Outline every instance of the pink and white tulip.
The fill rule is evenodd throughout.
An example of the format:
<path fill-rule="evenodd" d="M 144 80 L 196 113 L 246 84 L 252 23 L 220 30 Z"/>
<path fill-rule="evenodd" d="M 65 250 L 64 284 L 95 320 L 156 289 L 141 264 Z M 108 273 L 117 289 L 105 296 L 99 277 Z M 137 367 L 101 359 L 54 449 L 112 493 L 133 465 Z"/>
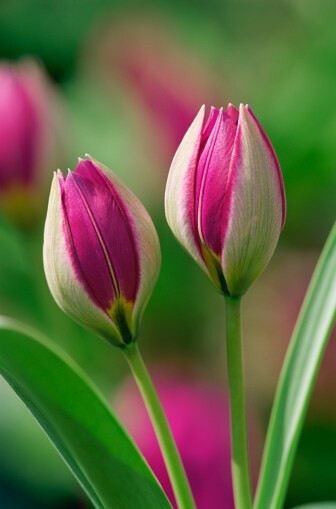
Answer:
<path fill-rule="evenodd" d="M 42 66 L 32 60 L 24 59 L 16 64 L 5 62 L 0 62 L 0 207 L 13 221 L 21 226 L 30 225 L 41 208 L 43 199 L 47 173 L 45 169 L 62 155 L 64 147 L 64 141 L 60 130 L 64 128 L 62 105 Z"/>
<path fill-rule="evenodd" d="M 183 139 L 172 162 L 166 187 L 165 204 L 167 221 L 174 234 L 184 247 L 203 268 L 220 291 L 231 296 L 239 296 L 245 293 L 252 283 L 265 268 L 274 251 L 285 220 L 285 195 L 282 175 L 276 154 L 266 134 L 249 107 L 241 104 L 238 111 L 231 103 L 226 110 L 212 108 L 208 119 L 206 121 L 204 105 L 201 109 Z"/>
<path fill-rule="evenodd" d="M 51 293 L 61 309 L 81 324 L 101 335 L 118 346 L 125 346 L 136 339 L 141 315 L 153 289 L 160 267 L 160 248 L 155 228 L 146 210 L 133 193 L 107 168 L 90 158 L 85 160 L 80 160 L 75 171 L 64 177 L 60 171 L 54 175 L 50 196 L 45 228 L 44 243 L 44 267 L 47 280 Z"/>

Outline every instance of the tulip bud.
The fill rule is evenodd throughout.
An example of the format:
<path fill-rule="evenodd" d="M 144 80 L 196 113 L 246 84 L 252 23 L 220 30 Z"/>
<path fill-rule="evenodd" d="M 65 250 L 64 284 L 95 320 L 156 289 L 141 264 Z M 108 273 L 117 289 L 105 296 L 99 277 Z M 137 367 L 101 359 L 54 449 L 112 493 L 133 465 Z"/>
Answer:
<path fill-rule="evenodd" d="M 249 106 L 240 105 L 239 111 L 230 104 L 226 111 L 212 108 L 208 120 L 205 122 L 205 111 L 203 106 L 186 134 L 173 160 L 168 177 L 165 199 L 165 205 L 167 221 L 175 236 L 206 272 L 219 290 L 226 295 L 241 296 L 264 269 L 272 256 L 285 221 L 285 196 L 282 175 L 276 155 L 268 138 Z"/>
<path fill-rule="evenodd" d="M 160 268 L 160 250 L 158 238 L 153 224 L 146 210 L 135 196 L 110 170 L 93 159 L 80 160 L 75 171 L 64 177 L 60 171 L 54 175 L 50 196 L 45 228 L 43 253 L 45 273 L 50 290 L 55 300 L 62 310 L 84 326 L 101 335 L 116 345 L 123 347 L 136 339 L 141 315 L 153 289 Z"/>
<path fill-rule="evenodd" d="M 59 118 L 58 98 L 41 67 L 33 61 L 26 60 L 15 65 L 6 63 L 0 63 L 0 207 L 18 226 L 29 226 L 34 222 L 41 205 L 43 193 L 45 168 L 52 162 L 60 143 L 59 134 Z"/>

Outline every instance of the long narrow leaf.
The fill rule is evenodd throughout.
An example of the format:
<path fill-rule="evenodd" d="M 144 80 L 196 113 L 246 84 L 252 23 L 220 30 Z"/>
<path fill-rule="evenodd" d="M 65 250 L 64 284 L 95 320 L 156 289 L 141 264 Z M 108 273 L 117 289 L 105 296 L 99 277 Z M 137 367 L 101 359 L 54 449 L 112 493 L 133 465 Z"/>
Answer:
<path fill-rule="evenodd" d="M 329 236 L 321 255 L 310 284 L 295 328 L 280 377 L 272 410 L 255 504 L 255 509 L 278 509 L 282 507 L 295 454 L 297 445 L 311 394 L 323 353 L 335 318 L 336 308 L 336 223 Z"/>
<path fill-rule="evenodd" d="M 321 502 L 317 503 L 313 503 L 302 506 L 296 507 L 292 509 L 336 509 L 336 502 Z"/>
<path fill-rule="evenodd" d="M 132 441 L 112 414 L 107 404 L 84 373 L 75 364 L 72 360 L 52 346 L 38 333 L 11 319 L 0 317 L 0 372 L 32 412 L 80 483 L 97 509 L 167 509 L 171 507 L 159 484 Z"/>

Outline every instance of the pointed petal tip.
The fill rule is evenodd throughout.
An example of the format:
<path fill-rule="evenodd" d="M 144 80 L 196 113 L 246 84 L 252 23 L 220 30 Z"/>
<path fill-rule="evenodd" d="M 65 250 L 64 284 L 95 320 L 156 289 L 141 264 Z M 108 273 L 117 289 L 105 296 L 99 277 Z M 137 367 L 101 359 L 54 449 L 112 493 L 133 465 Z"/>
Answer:
<path fill-rule="evenodd" d="M 206 109 L 206 105 L 204 103 L 200 108 L 195 118 L 201 117 L 204 118 L 205 116 Z"/>
<path fill-rule="evenodd" d="M 55 182 L 57 181 L 60 188 L 62 190 L 66 179 L 60 169 L 57 169 L 57 170 L 53 172 L 52 187 L 53 187 Z"/>
<path fill-rule="evenodd" d="M 85 157 L 86 157 L 85 161 L 89 161 L 100 168 L 101 170 L 102 168 L 102 163 L 101 163 L 94 157 L 90 154 L 89 153 L 85 153 Z"/>
<path fill-rule="evenodd" d="M 239 121 L 243 120 L 248 121 L 248 119 L 253 119 L 251 120 L 255 121 L 255 117 L 249 105 L 250 104 L 245 104 L 241 103 L 239 107 Z"/>
<path fill-rule="evenodd" d="M 219 112 L 217 113 L 221 112 L 222 109 L 223 111 L 223 107 L 218 108 L 215 106 L 211 106 L 210 111 L 210 113 L 214 111 Z"/>
<path fill-rule="evenodd" d="M 240 103 L 239 107 L 239 111 L 243 111 L 247 112 L 246 111 L 250 112 L 252 111 L 250 105 L 248 103 L 244 104 L 245 103 Z"/>
<path fill-rule="evenodd" d="M 237 110 L 237 109 L 233 103 L 229 102 L 227 105 L 227 111 L 233 110 Z"/>
<path fill-rule="evenodd" d="M 239 117 L 239 111 L 232 103 L 228 103 L 227 107 L 225 112 L 231 119 L 235 124 L 237 124 Z"/>

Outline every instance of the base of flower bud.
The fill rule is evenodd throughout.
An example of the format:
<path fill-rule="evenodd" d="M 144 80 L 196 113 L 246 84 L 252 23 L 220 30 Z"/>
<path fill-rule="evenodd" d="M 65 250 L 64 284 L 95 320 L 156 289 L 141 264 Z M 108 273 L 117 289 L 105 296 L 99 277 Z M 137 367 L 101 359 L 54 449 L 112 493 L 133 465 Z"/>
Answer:
<path fill-rule="evenodd" d="M 219 292 L 226 296 L 230 296 L 226 282 L 223 273 L 219 257 L 204 245 L 202 245 L 202 255 L 209 272 L 209 276 Z"/>
<path fill-rule="evenodd" d="M 128 345 L 132 343 L 135 339 L 135 338 L 130 326 L 131 320 L 132 304 L 126 301 L 122 298 L 118 298 L 112 308 L 109 312 L 109 314 L 115 323 L 123 341 L 124 345 Z"/>

